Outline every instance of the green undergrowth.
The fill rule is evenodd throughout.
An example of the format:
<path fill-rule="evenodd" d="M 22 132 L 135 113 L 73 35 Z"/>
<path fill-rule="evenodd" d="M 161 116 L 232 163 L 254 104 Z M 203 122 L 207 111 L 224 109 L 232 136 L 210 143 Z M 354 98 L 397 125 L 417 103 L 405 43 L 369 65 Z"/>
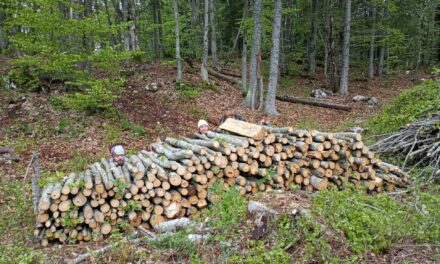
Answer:
<path fill-rule="evenodd" d="M 376 116 L 367 123 L 367 127 L 369 131 L 369 134 L 376 135 L 392 132 L 409 123 L 412 122 L 436 112 L 440 111 L 440 80 L 428 80 L 401 93 L 391 104 L 386 107 Z"/>
<path fill-rule="evenodd" d="M 3 243 L 0 243 L 0 263 L 43 263 L 41 254 L 31 248 L 35 242 L 32 235 L 35 222 L 35 218 L 31 200 L 27 196 L 30 192 L 30 187 L 27 185 L 23 187 L 23 183 L 17 180 L 2 181 L 0 185 L 0 239 Z M 0 178 L 6 177 L 0 171 Z"/>
<path fill-rule="evenodd" d="M 238 228 L 246 216 L 247 208 L 247 200 L 239 194 L 239 191 L 234 188 L 230 188 L 225 191 L 222 189 L 220 184 L 216 184 L 209 188 L 213 194 L 219 196 L 219 200 L 212 204 L 210 208 L 202 213 L 201 219 L 209 219 L 209 224 L 215 229 L 220 232 L 216 235 L 221 239 L 233 238 L 237 236 Z"/>
<path fill-rule="evenodd" d="M 368 252 L 381 253 L 389 249 L 397 243 L 432 244 L 440 245 L 440 214 L 438 207 L 440 200 L 439 190 L 438 186 L 427 192 L 418 192 L 410 193 L 400 201 L 396 200 L 385 194 L 373 196 L 367 195 L 362 190 L 351 190 L 341 191 L 331 190 L 325 191 L 313 198 L 312 213 L 323 217 L 326 223 L 334 229 L 343 232 L 351 249 L 355 253 L 360 254 Z"/>

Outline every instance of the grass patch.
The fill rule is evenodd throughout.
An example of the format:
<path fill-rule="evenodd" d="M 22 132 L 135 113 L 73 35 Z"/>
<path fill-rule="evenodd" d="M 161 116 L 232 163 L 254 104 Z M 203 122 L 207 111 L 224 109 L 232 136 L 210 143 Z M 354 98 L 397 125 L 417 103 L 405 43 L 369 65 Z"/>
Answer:
<path fill-rule="evenodd" d="M 179 232 L 174 234 L 166 234 L 162 235 L 158 241 L 154 241 L 149 245 L 153 248 L 164 249 L 172 249 L 172 250 L 180 253 L 177 260 L 182 260 L 188 258 L 193 259 L 197 259 L 198 252 L 195 245 L 192 241 L 188 240 L 188 233 L 184 231 Z"/>
<path fill-rule="evenodd" d="M 196 118 L 197 119 L 204 119 L 204 120 L 208 119 L 209 116 L 207 110 L 205 108 L 201 107 L 193 107 L 195 108 L 191 109 L 191 113 L 192 117 Z"/>
<path fill-rule="evenodd" d="M 0 185 L 0 195 L 1 199 L 0 206 L 0 238 L 2 242 L 0 245 L 0 263 L 43 263 L 41 254 L 28 247 L 32 242 L 32 234 L 35 222 L 34 214 L 31 200 L 25 195 L 30 193 L 30 188 L 27 184 L 22 190 L 23 185 L 20 181 L 14 180 L 9 181 L 3 181 Z M 6 177 L 0 171 L 0 178 Z"/>
<path fill-rule="evenodd" d="M 144 136 L 146 133 L 146 132 L 143 126 L 131 122 L 127 119 L 123 119 L 121 123 L 121 126 L 122 130 L 129 131 L 131 131 L 136 138 Z"/>
<path fill-rule="evenodd" d="M 185 83 L 181 83 L 180 87 L 178 89 L 178 94 L 184 98 L 194 99 L 200 96 L 201 94 L 201 88 L 196 86 L 194 86 L 191 84 Z"/>
<path fill-rule="evenodd" d="M 367 124 L 370 134 L 377 135 L 392 132 L 409 123 L 417 120 L 427 115 L 440 111 L 440 81 L 427 80 L 421 84 L 403 92 L 390 105 L 383 109 L 379 115 L 370 120 Z"/>
<path fill-rule="evenodd" d="M 315 129 L 319 129 L 320 127 L 320 125 L 317 120 L 307 116 L 302 116 L 300 120 L 297 121 L 297 123 L 293 124 L 293 127 L 300 129 L 309 129 L 307 130 Z"/>

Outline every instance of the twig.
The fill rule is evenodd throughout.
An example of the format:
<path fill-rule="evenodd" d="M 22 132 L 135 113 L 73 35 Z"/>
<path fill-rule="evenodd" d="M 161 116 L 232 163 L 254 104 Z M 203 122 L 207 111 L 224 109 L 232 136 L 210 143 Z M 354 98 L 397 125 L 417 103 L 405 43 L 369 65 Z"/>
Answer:
<path fill-rule="evenodd" d="M 405 167 L 408 159 L 415 146 L 417 143 L 417 137 L 421 129 L 422 128 L 419 128 L 416 133 L 414 138 L 414 142 L 410 150 L 406 156 L 402 166 L 402 170 L 404 170 Z"/>
<path fill-rule="evenodd" d="M 23 183 L 23 185 L 26 181 L 28 173 L 30 168 L 33 163 L 34 159 L 34 155 L 32 155 L 30 162 L 29 162 L 24 176 Z"/>

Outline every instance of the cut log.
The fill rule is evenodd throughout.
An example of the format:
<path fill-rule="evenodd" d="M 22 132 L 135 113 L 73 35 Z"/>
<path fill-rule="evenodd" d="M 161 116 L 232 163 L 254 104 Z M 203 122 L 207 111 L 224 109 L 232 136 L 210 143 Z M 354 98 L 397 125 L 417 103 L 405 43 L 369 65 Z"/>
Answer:
<path fill-rule="evenodd" d="M 351 107 L 349 106 L 336 104 L 315 100 L 311 99 L 299 98 L 284 96 L 276 96 L 276 99 L 282 101 L 293 103 L 297 103 L 315 106 L 328 108 L 341 110 L 346 111 L 350 111 Z"/>
<path fill-rule="evenodd" d="M 264 139 L 265 133 L 265 128 L 262 126 L 238 120 L 232 118 L 228 118 L 225 122 L 221 124 L 219 128 L 236 134 L 254 139 L 259 141 Z"/>

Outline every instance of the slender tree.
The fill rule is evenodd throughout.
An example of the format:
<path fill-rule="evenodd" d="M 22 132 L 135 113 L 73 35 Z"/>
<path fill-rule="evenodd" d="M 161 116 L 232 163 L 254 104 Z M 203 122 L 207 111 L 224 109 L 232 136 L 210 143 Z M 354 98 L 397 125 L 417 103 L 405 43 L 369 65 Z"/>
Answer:
<path fill-rule="evenodd" d="M 311 31 L 310 37 L 309 56 L 309 64 L 308 62 L 309 70 L 309 75 L 315 75 L 316 67 L 316 60 L 315 62 L 316 52 L 317 32 L 317 22 L 318 4 L 318 0 L 312 0 L 312 10 Z"/>
<path fill-rule="evenodd" d="M 332 9 L 334 4 L 333 0 L 324 0 L 325 19 L 325 42 L 327 54 L 326 59 L 327 57 L 327 62 L 324 64 L 328 65 L 327 82 L 330 88 L 333 92 L 337 92 L 338 87 L 337 80 L 337 65 L 336 60 L 335 43 L 333 33 L 333 20 Z"/>
<path fill-rule="evenodd" d="M 344 33 L 343 45 L 342 56 L 342 64 L 340 84 L 340 92 L 343 96 L 348 94 L 348 84 L 349 62 L 349 56 L 350 40 L 350 36 L 351 14 L 351 0 L 346 0 L 345 5 L 345 10 Z"/>
<path fill-rule="evenodd" d="M 204 13 L 204 24 L 203 45 L 202 63 L 201 68 L 201 77 L 203 81 L 207 82 L 209 81 L 208 76 L 208 68 L 207 70 L 208 62 L 208 39 L 209 19 L 209 0 L 205 0 L 204 2 L 205 6 Z"/>
<path fill-rule="evenodd" d="M 244 0 L 244 5 L 242 26 L 243 30 L 242 45 L 242 83 L 241 81 L 242 93 L 244 95 L 246 95 L 247 89 L 247 31 L 245 26 L 243 25 L 247 19 L 248 15 L 248 0 Z"/>
<path fill-rule="evenodd" d="M 375 7 L 372 7 L 371 10 L 372 14 L 371 14 L 373 18 L 371 32 L 371 37 L 370 44 L 369 57 L 368 76 L 369 79 L 373 79 L 374 77 L 374 61 L 375 41 L 375 22 L 376 14 Z"/>
<path fill-rule="evenodd" d="M 176 79 L 176 83 L 177 83 L 181 82 L 182 76 L 181 60 L 180 53 L 179 25 L 179 21 L 178 4 L 178 0 L 173 0 L 174 17 L 175 23 L 175 28 L 176 46 L 175 48 L 176 56 L 177 74 Z"/>
<path fill-rule="evenodd" d="M 211 49 L 212 61 L 213 67 L 219 70 L 220 67 L 218 62 L 217 51 L 217 38 L 216 34 L 217 34 L 216 28 L 215 17 L 216 16 L 215 9 L 216 9 L 215 0 L 210 0 L 210 14 L 211 34 Z"/>
<path fill-rule="evenodd" d="M 278 83 L 279 69 L 279 55 L 281 23 L 282 0 L 275 0 L 274 20 L 272 30 L 272 45 L 270 63 L 270 75 L 269 79 L 268 90 L 266 98 L 265 111 L 268 115 L 278 115 L 275 104 L 276 92 Z"/>
<path fill-rule="evenodd" d="M 245 104 L 255 110 L 258 101 L 257 84 L 258 80 L 257 79 L 257 59 L 261 44 L 261 26 L 262 4 L 262 0 L 254 0 L 253 10 L 254 14 L 253 15 L 254 18 L 253 23 L 253 39 L 250 58 L 250 86 L 245 100 Z"/>
<path fill-rule="evenodd" d="M 191 36 L 193 39 L 194 40 L 190 42 L 191 44 L 192 58 L 197 58 L 197 48 L 199 41 L 200 37 L 195 34 L 196 33 L 197 21 L 198 16 L 197 15 L 197 0 L 190 0 L 191 16 L 191 29 L 192 27 L 191 34 L 192 32 Z"/>

